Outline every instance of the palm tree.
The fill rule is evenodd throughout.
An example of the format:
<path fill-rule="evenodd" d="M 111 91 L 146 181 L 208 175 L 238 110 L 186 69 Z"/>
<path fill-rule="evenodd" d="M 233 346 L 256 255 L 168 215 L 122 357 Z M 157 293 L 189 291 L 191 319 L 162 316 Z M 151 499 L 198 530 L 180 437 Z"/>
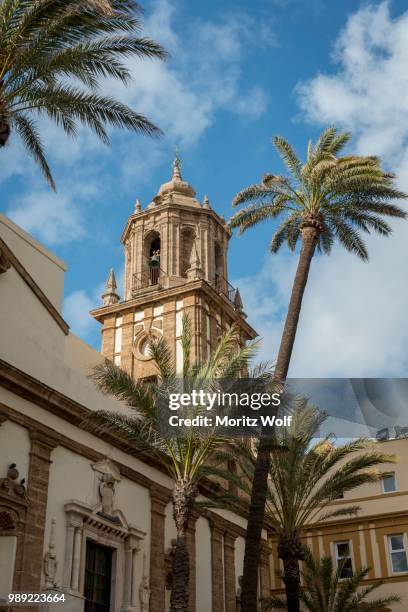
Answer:
<path fill-rule="evenodd" d="M 324 557 L 320 560 L 316 560 L 309 549 L 305 548 L 302 574 L 303 580 L 303 585 L 300 592 L 301 601 L 305 610 L 309 612 L 358 612 L 363 611 L 367 612 L 390 611 L 387 605 L 400 602 L 399 596 L 393 596 L 367 601 L 367 597 L 375 590 L 382 586 L 383 582 L 377 582 L 365 586 L 365 580 L 368 574 L 368 568 L 358 569 L 352 577 L 342 578 L 341 567 L 334 569 L 333 562 L 330 557 Z M 271 610 L 288 610 L 286 603 L 275 597 L 265 608 Z"/>
<path fill-rule="evenodd" d="M 278 554 L 283 563 L 283 578 L 286 590 L 287 608 L 290 612 L 299 612 L 300 571 L 298 562 L 303 560 L 303 547 L 300 534 L 314 523 L 341 516 L 355 515 L 360 508 L 353 506 L 328 511 L 327 506 L 344 493 L 364 484 L 378 481 L 384 474 L 377 469 L 378 465 L 397 461 L 394 455 L 387 455 L 371 449 L 373 442 L 367 439 L 357 439 L 342 445 L 336 445 L 334 436 L 330 434 L 316 441 L 321 426 L 327 418 L 326 414 L 314 407 L 307 405 L 307 400 L 297 399 L 291 428 L 282 428 L 275 434 L 275 443 L 271 453 L 270 478 L 268 484 L 267 500 L 265 517 L 268 527 L 277 539 L 278 545 Z M 251 483 L 256 463 L 256 455 L 253 444 L 246 441 L 237 444 L 239 463 L 244 478 L 238 478 L 242 488 L 247 483 Z"/>
<path fill-rule="evenodd" d="M 335 127 L 330 127 L 323 131 L 315 145 L 309 143 L 306 162 L 301 161 L 291 145 L 281 137 L 274 137 L 274 144 L 289 172 L 289 176 L 265 175 L 261 184 L 253 185 L 238 193 L 233 202 L 233 206 L 249 204 L 230 219 L 229 224 L 241 233 L 264 221 L 283 220 L 274 233 L 270 248 L 272 253 L 276 253 L 285 242 L 293 252 L 300 241 L 299 259 L 276 363 L 275 374 L 277 381 L 284 382 L 287 376 L 304 293 L 312 260 L 316 251 L 329 255 L 335 241 L 364 261 L 368 259 L 368 250 L 360 234 L 374 231 L 384 236 L 390 235 L 391 228 L 382 217 L 406 218 L 406 213 L 391 201 L 406 198 L 406 194 L 396 189 L 393 175 L 384 171 L 378 157 L 343 156 L 339 155 L 352 136 L 348 133 L 339 133 Z M 242 612 L 251 612 L 255 609 L 257 596 L 257 569 L 259 565 L 261 532 L 266 502 L 267 482 L 270 466 L 269 454 L 273 439 L 261 437 L 251 497 L 251 505 L 247 528 L 242 588 Z"/>
<path fill-rule="evenodd" d="M 103 77 L 110 77 L 127 84 L 131 76 L 122 60 L 132 56 L 165 59 L 166 51 L 153 40 L 139 37 L 141 6 L 133 0 L 83 0 L 76 2 L 69 0 L 3 0 L 0 4 L 0 147 L 5 147 L 13 130 L 21 137 L 26 149 L 39 165 L 50 186 L 56 188 L 45 154 L 41 140 L 40 127 L 33 116 L 50 118 L 70 136 L 75 136 L 78 121 L 91 128 L 103 142 L 108 143 L 107 126 L 111 125 L 150 135 L 159 135 L 160 131 L 147 119 L 113 98 L 102 95 L 97 91 Z"/>
<path fill-rule="evenodd" d="M 96 367 L 92 376 L 101 392 L 113 395 L 127 404 L 132 411 L 126 415 L 116 412 L 100 411 L 90 417 L 90 429 L 106 426 L 123 433 L 134 443 L 136 452 L 145 451 L 157 457 L 174 481 L 173 500 L 173 515 L 177 532 L 177 538 L 172 571 L 171 612 L 188 612 L 189 558 L 186 539 L 189 522 L 202 480 L 212 474 L 218 474 L 217 469 L 222 456 L 217 460 L 216 451 L 227 442 L 216 430 L 210 427 L 200 432 L 193 427 L 188 427 L 178 434 L 166 427 L 164 416 L 168 410 L 170 394 L 181 390 L 172 353 L 164 340 L 151 338 L 149 344 L 150 353 L 155 362 L 159 377 L 157 384 L 135 380 L 127 373 L 108 361 Z M 185 314 L 182 327 L 183 367 L 182 390 L 184 394 L 192 390 L 211 388 L 217 378 L 233 378 L 246 369 L 250 358 L 256 350 L 257 342 L 253 341 L 242 348 L 239 344 L 239 331 L 233 326 L 222 336 L 213 354 L 202 364 L 191 364 L 191 323 Z M 188 407 L 189 418 L 206 413 L 206 406 Z"/>

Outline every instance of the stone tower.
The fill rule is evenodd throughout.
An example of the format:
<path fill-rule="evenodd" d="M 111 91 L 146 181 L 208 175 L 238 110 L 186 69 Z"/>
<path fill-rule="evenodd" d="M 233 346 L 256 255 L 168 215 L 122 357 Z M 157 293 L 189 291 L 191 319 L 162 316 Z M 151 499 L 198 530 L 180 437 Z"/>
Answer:
<path fill-rule="evenodd" d="M 183 311 L 189 315 L 193 332 L 192 360 L 204 360 L 216 346 L 220 335 L 235 322 L 239 326 L 242 344 L 257 334 L 247 322 L 239 292 L 228 283 L 227 250 L 231 233 L 224 220 L 211 207 L 208 197 L 200 204 L 192 187 L 182 179 L 180 159 L 175 158 L 172 179 L 161 186 L 158 193 L 143 211 L 138 199 L 133 213 L 129 218 L 121 238 L 125 251 L 125 269 L 124 298 L 122 302 L 117 294 L 115 276 L 111 269 L 103 296 L 103 305 L 90 313 L 102 324 L 102 354 L 130 372 L 136 377 L 147 378 L 156 375 L 154 363 L 149 357 L 148 335 L 164 336 L 174 352 L 178 372 L 182 367 L 181 326 Z"/>

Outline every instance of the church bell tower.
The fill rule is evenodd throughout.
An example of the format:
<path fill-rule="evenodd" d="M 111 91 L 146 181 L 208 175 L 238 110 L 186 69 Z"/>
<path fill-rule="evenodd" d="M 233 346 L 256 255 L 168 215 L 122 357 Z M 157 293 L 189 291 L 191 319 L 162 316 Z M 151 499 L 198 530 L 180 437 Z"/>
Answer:
<path fill-rule="evenodd" d="M 192 325 L 192 359 L 202 361 L 217 345 L 219 336 L 234 323 L 238 326 L 242 343 L 258 335 L 247 322 L 239 292 L 228 283 L 227 250 L 231 233 L 223 218 L 212 209 L 207 195 L 202 204 L 197 200 L 195 190 L 182 178 L 180 159 L 176 156 L 171 180 L 163 184 L 150 204 L 143 210 L 138 199 L 121 237 L 125 253 L 125 276 L 123 301 L 118 295 L 114 271 L 110 271 L 102 299 L 104 304 L 90 313 L 102 324 L 102 354 L 140 379 L 156 376 L 155 364 L 149 356 L 148 335 L 163 336 L 173 350 L 178 372 L 182 370 L 181 324 L 184 311 L 189 315 Z"/>

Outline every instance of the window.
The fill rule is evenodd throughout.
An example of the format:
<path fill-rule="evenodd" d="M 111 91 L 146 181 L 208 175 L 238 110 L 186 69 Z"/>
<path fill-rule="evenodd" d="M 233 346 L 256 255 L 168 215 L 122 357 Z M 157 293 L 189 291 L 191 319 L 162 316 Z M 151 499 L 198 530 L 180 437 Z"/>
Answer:
<path fill-rule="evenodd" d="M 397 534 L 393 535 L 388 535 L 388 542 L 391 560 L 392 572 L 395 573 L 408 572 L 407 553 L 405 547 L 403 534 Z"/>
<path fill-rule="evenodd" d="M 395 473 L 391 473 L 386 475 L 382 478 L 382 488 L 384 493 L 387 493 L 396 492 L 397 490 L 396 482 Z"/>
<path fill-rule="evenodd" d="M 87 540 L 86 547 L 85 582 L 84 592 L 85 600 L 85 612 L 109 612 L 110 608 L 111 585 L 112 569 L 112 549 L 95 543 L 91 540 Z"/>
<path fill-rule="evenodd" d="M 352 562 L 350 542 L 346 541 L 344 542 L 339 542 L 335 543 L 336 561 L 337 568 L 340 572 L 340 578 L 348 578 L 353 576 L 353 566 Z"/>
<path fill-rule="evenodd" d="M 143 338 L 141 342 L 140 341 L 139 350 L 140 354 L 145 357 L 151 357 L 150 348 L 150 343 L 149 338 Z"/>

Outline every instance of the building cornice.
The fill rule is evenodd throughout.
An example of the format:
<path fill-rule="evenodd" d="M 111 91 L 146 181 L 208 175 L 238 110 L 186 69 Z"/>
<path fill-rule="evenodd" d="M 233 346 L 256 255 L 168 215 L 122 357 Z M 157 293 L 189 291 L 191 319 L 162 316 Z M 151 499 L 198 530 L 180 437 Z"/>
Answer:
<path fill-rule="evenodd" d="M 2 260 L 6 261 L 13 267 L 46 309 L 65 335 L 68 335 L 69 331 L 69 327 L 61 315 L 48 298 L 40 288 L 32 277 L 1 237 L 0 238 L 0 251 Z"/>
<path fill-rule="evenodd" d="M 251 338 L 256 338 L 258 334 L 234 308 L 232 303 L 226 298 L 221 295 L 205 280 L 201 279 L 196 281 L 188 281 L 183 285 L 176 286 L 171 288 L 159 289 L 149 294 L 144 294 L 139 297 L 112 305 L 99 307 L 90 311 L 90 315 L 100 322 L 109 315 L 136 308 L 141 305 L 153 304 L 165 298 L 173 298 L 199 290 L 201 290 L 214 302 L 230 315 L 233 320 L 238 320 L 240 325 Z"/>

